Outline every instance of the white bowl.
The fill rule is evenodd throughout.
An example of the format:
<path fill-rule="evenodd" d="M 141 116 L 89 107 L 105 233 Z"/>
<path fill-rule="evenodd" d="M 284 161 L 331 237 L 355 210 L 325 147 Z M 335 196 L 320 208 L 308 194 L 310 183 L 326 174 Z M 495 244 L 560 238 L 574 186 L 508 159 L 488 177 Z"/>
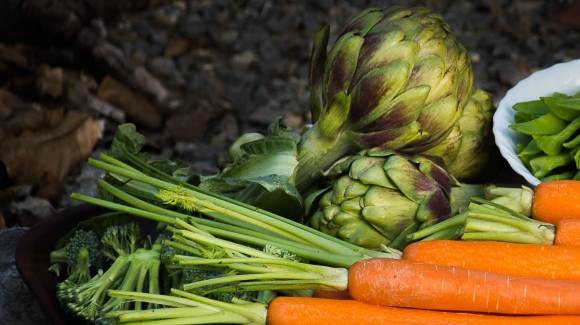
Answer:
<path fill-rule="evenodd" d="M 526 168 L 518 157 L 516 151 L 516 144 L 523 144 L 528 142 L 529 138 L 512 130 L 509 126 L 514 123 L 514 114 L 513 105 L 520 102 L 535 100 L 542 96 L 548 96 L 556 92 L 564 93 L 570 95 L 574 94 L 580 90 L 580 59 L 572 61 L 558 64 L 536 72 L 517 83 L 514 87 L 509 90 L 499 103 L 493 118 L 493 132 L 496 144 L 499 149 L 501 154 L 507 161 L 514 171 L 526 179 L 531 185 L 535 186 L 542 182 L 538 178 L 534 177 L 530 171 Z"/>

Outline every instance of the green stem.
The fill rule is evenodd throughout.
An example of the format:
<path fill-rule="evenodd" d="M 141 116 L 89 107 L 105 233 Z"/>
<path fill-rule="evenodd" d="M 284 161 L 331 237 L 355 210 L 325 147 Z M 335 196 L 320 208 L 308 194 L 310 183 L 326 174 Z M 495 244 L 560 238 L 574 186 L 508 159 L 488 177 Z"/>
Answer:
<path fill-rule="evenodd" d="M 322 248 L 327 251 L 337 253 L 347 253 L 343 243 L 322 240 L 320 235 L 311 231 L 307 231 L 300 227 L 292 226 L 299 223 L 293 223 L 289 220 L 274 219 L 263 213 L 257 208 L 251 209 L 244 206 L 226 201 L 216 195 L 208 195 L 204 193 L 190 190 L 146 175 L 142 173 L 126 169 L 93 159 L 89 159 L 88 164 L 96 168 L 137 180 L 142 182 L 165 190 L 176 191 L 184 190 L 189 195 L 196 198 L 196 202 L 206 208 L 211 209 L 210 207 L 218 207 L 229 216 L 233 218 L 242 218 L 242 221 L 252 224 L 263 224 L 269 227 L 277 228 L 277 232 L 316 246 Z"/>
<path fill-rule="evenodd" d="M 453 226 L 455 227 L 450 227 L 434 233 L 430 235 L 423 238 L 422 241 L 437 240 L 456 240 L 461 239 L 461 237 L 463 233 L 464 227 L 462 226 Z"/>
<path fill-rule="evenodd" d="M 453 228 L 454 229 L 458 226 L 463 226 L 468 213 L 469 212 L 465 211 L 450 218 L 419 230 L 406 236 L 406 241 L 411 242 L 416 241 L 434 234 L 449 228 Z"/>
<path fill-rule="evenodd" d="M 555 226 L 551 224 L 528 218 L 523 219 L 518 216 L 508 216 L 488 214 L 481 214 L 477 213 L 469 216 L 466 220 L 464 233 L 461 239 L 472 239 L 501 241 L 519 243 L 553 244 L 555 236 Z"/>
<path fill-rule="evenodd" d="M 175 219 L 164 215 L 143 210 L 105 200 L 92 197 L 77 193 L 72 193 L 71 198 L 75 200 L 91 204 L 113 210 L 129 214 L 158 222 L 169 224 L 172 224 Z"/>
<path fill-rule="evenodd" d="M 206 298 L 175 289 L 171 289 L 172 295 L 153 294 L 130 292 L 115 290 L 108 291 L 110 296 L 163 305 L 172 306 L 172 308 L 159 309 L 160 313 L 156 315 L 155 311 L 117 311 L 105 314 L 106 319 L 115 319 L 121 324 L 149 325 L 182 324 L 212 324 L 216 323 L 239 324 L 258 324 L 262 325 L 266 324 L 266 316 L 267 314 L 266 305 L 261 303 L 247 303 L 239 304 L 222 302 Z M 169 318 L 163 317 L 165 312 L 172 317 Z"/>
<path fill-rule="evenodd" d="M 174 178 L 160 170 L 143 161 L 128 151 L 123 152 L 125 158 L 137 167 L 137 170 L 146 170 L 151 174 L 169 183 L 180 185 L 193 191 L 215 197 L 223 201 L 247 208 L 248 209 L 258 211 L 264 215 L 271 218 L 288 224 L 292 227 L 296 227 L 304 231 L 312 233 L 316 236 L 324 238 L 326 240 L 345 246 L 354 251 L 359 251 L 370 257 L 383 257 L 400 258 L 400 252 L 390 251 L 386 252 L 380 252 L 363 248 L 341 240 L 337 238 L 315 230 L 303 224 L 295 222 L 283 217 L 268 211 L 258 209 L 251 205 L 211 192 Z M 121 166 L 127 166 L 126 164 L 114 158 L 101 153 L 101 159 L 113 165 Z M 320 155 L 316 154 L 316 159 L 320 160 Z M 134 167 L 129 169 L 136 170 Z"/>
<path fill-rule="evenodd" d="M 152 294 L 140 292 L 126 291 L 114 290 L 110 290 L 106 293 L 111 297 L 116 297 L 125 299 L 130 300 L 138 300 L 150 303 L 174 307 L 196 307 L 203 308 L 214 311 L 219 311 L 220 309 L 216 307 L 201 303 L 200 302 L 185 298 L 161 294 Z"/>
<path fill-rule="evenodd" d="M 339 119 L 341 123 L 326 123 L 319 121 L 304 133 L 298 147 L 298 163 L 296 170 L 295 185 L 299 192 L 305 192 L 322 174 L 322 173 L 336 161 L 342 157 L 357 149 L 356 146 L 346 133 L 341 129 L 345 127 L 344 121 L 346 117 Z M 336 130 L 326 130 L 330 127 Z M 327 122 L 329 120 L 323 116 Z"/>
<path fill-rule="evenodd" d="M 110 318 L 114 317 L 118 318 L 120 322 L 140 322 L 157 319 L 174 319 L 179 318 L 183 319 L 185 314 L 191 317 L 208 316 L 212 314 L 216 314 L 219 313 L 213 310 L 196 307 L 181 307 L 179 308 L 162 308 L 131 312 L 124 311 L 124 312 L 117 314 L 112 312 L 107 314 Z"/>
<path fill-rule="evenodd" d="M 246 319 L 247 324 L 266 324 L 267 306 L 261 303 L 242 303 L 238 304 L 234 303 L 228 303 L 210 299 L 180 290 L 176 289 L 171 289 L 171 293 L 182 297 L 191 299 L 207 305 L 219 308 L 225 311 L 231 312 L 241 316 Z"/>
<path fill-rule="evenodd" d="M 348 267 L 360 260 L 366 258 L 361 253 L 359 256 L 325 253 L 315 248 L 309 246 L 283 239 L 241 229 L 227 229 L 221 225 L 219 227 L 212 227 L 204 224 L 202 228 L 217 237 L 243 242 L 249 244 L 257 245 L 262 247 L 268 244 L 274 245 L 279 248 L 285 249 L 291 253 L 307 260 L 320 263 L 325 265 L 341 267 Z"/>

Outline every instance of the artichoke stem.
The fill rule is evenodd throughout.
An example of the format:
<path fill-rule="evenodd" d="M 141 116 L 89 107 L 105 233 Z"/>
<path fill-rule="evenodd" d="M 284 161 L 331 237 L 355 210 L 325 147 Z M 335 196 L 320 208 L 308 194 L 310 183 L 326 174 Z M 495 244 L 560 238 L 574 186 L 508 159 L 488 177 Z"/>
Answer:
<path fill-rule="evenodd" d="M 322 132 L 318 129 L 318 124 L 316 124 L 304 134 L 298 148 L 298 164 L 296 170 L 295 184 L 298 191 L 302 193 L 318 180 L 322 175 L 323 172 L 341 158 L 357 150 L 356 145 L 345 134 L 342 130 L 339 130 L 334 138 L 330 139 L 324 136 Z"/>

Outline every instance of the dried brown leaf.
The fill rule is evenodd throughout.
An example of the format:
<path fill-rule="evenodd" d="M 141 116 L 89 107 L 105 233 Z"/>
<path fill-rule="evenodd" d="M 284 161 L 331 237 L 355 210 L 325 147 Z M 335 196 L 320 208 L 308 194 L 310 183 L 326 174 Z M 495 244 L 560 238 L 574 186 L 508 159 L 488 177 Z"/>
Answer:
<path fill-rule="evenodd" d="M 10 137 L 0 143 L 0 162 L 4 162 L 9 178 L 16 184 L 32 184 L 48 174 L 61 182 L 74 166 L 83 161 L 89 156 L 101 135 L 103 127 L 102 121 L 95 119 L 87 113 L 72 111 L 66 114 L 62 122 L 54 128 L 46 129 L 32 133 L 24 133 L 17 137 Z"/>

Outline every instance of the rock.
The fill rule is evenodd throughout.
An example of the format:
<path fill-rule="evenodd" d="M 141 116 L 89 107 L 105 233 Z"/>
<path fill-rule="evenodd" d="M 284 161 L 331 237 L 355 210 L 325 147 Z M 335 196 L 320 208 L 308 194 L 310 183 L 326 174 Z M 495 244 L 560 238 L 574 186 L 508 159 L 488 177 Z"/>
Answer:
<path fill-rule="evenodd" d="M 120 108 L 124 111 L 128 121 L 133 122 L 142 127 L 153 129 L 160 127 L 162 124 L 162 115 L 151 105 L 149 101 L 140 94 L 132 90 L 127 86 L 110 76 L 106 76 L 98 87 L 97 97 L 112 104 Z"/>
<path fill-rule="evenodd" d="M 48 325 L 53 324 L 44 313 L 35 297 L 20 277 L 15 262 L 15 251 L 21 236 L 29 229 L 25 227 L 17 227 L 3 230 L 0 231 L 0 313 L 3 325 L 19 325 L 23 324 Z"/>

